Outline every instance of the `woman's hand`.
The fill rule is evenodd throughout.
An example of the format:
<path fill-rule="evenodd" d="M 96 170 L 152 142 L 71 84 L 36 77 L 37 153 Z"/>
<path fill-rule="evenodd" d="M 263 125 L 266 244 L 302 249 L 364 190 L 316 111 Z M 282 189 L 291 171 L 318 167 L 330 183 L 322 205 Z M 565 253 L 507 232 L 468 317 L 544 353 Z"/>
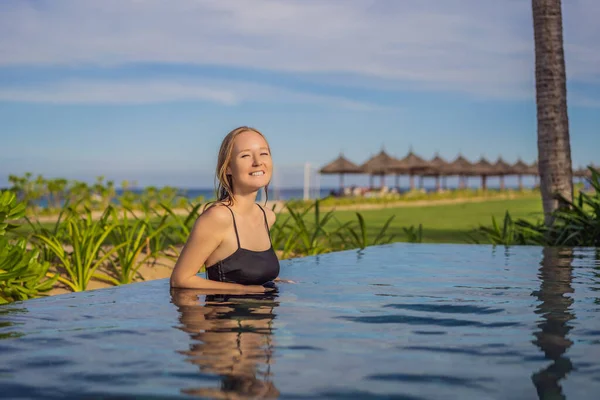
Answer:
<path fill-rule="evenodd" d="M 275 288 L 267 287 L 260 285 L 249 285 L 245 286 L 245 288 L 249 293 L 265 293 L 270 292 L 275 290 Z"/>

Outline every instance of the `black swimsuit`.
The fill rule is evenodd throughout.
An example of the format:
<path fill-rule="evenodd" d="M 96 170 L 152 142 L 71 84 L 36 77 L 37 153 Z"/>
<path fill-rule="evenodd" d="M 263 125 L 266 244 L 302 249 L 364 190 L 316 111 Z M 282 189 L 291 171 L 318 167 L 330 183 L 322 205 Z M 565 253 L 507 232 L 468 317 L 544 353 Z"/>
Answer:
<path fill-rule="evenodd" d="M 242 248 L 241 247 L 234 214 L 232 210 L 226 206 L 231 211 L 238 246 L 237 250 L 229 256 L 206 268 L 206 274 L 208 279 L 217 281 L 242 284 L 247 285 L 262 285 L 275 279 L 279 274 L 280 268 L 279 261 L 274 250 L 271 241 L 271 247 L 264 251 L 254 251 Z M 271 240 L 265 211 L 259 206 L 263 214 L 267 231 Z"/>

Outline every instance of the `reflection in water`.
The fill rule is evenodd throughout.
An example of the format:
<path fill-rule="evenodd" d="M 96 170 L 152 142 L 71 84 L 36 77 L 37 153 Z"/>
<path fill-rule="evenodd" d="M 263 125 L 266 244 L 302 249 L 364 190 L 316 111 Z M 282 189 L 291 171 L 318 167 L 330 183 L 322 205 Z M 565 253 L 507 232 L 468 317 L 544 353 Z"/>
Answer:
<path fill-rule="evenodd" d="M 595 255 L 596 265 L 594 266 L 593 273 L 594 277 L 592 278 L 594 283 L 591 290 L 595 291 L 600 292 L 600 247 L 598 247 L 595 251 Z M 596 297 L 594 302 L 596 303 L 594 304 L 600 304 L 600 297 Z"/>
<path fill-rule="evenodd" d="M 24 333 L 14 331 L 15 324 L 13 322 L 4 320 L 5 316 L 10 315 L 18 314 L 22 314 L 26 313 L 26 309 L 21 309 L 4 307 L 0 309 L 0 339 L 12 339 L 24 336 Z"/>
<path fill-rule="evenodd" d="M 573 326 L 568 323 L 576 317 L 571 309 L 574 299 L 566 295 L 574 291 L 571 285 L 572 281 L 572 271 L 573 249 L 543 248 L 543 258 L 539 272 L 541 282 L 539 291 L 533 292 L 540 302 L 536 309 L 536 313 L 541 314 L 542 318 L 538 324 L 540 330 L 534 333 L 536 339 L 532 342 L 544 352 L 546 358 L 553 361 L 551 365 L 533 374 L 532 379 L 540 399 L 565 399 L 560 382 L 573 368 L 570 358 L 563 356 L 568 348 L 574 343 L 566 337 Z"/>
<path fill-rule="evenodd" d="M 270 369 L 274 353 L 273 332 L 274 308 L 278 305 L 273 294 L 267 295 L 204 295 L 195 290 L 183 289 L 173 289 L 171 293 L 172 301 L 178 308 L 181 324 L 178 328 L 190 334 L 192 341 L 189 350 L 180 352 L 188 356 L 188 361 L 199 366 L 201 372 L 221 376 L 220 388 L 201 387 L 181 390 L 186 394 L 226 399 L 263 398 L 275 398 L 280 394 L 271 380 Z"/>

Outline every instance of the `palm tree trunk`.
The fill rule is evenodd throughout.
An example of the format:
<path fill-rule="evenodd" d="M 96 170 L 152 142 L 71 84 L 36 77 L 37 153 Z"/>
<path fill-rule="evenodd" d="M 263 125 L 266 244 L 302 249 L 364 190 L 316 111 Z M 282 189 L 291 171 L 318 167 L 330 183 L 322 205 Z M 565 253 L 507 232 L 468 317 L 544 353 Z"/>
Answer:
<path fill-rule="evenodd" d="M 565 206 L 554 196 L 558 193 L 571 202 L 573 193 L 572 176 L 572 169 L 567 106 L 565 62 L 564 57 L 562 26 L 561 0 L 532 0 L 532 4 L 535 46 L 535 68 L 537 112 L 537 123 L 540 184 L 546 226 L 552 225 L 552 219 L 551 213 L 558 208 Z"/>

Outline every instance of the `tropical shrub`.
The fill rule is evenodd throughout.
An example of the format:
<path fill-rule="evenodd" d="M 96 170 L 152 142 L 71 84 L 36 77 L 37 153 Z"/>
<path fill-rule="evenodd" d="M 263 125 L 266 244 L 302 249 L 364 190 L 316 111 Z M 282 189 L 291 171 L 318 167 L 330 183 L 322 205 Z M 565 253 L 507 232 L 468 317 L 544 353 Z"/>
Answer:
<path fill-rule="evenodd" d="M 403 227 L 403 230 L 407 237 L 407 242 L 414 243 L 422 243 L 423 237 L 423 229 L 422 224 L 419 224 L 418 229 L 413 226 L 407 227 Z"/>
<path fill-rule="evenodd" d="M 34 237 L 43 243 L 58 259 L 59 274 L 58 281 L 69 287 L 72 291 L 82 291 L 86 289 L 91 278 L 99 279 L 117 285 L 119 281 L 105 274 L 100 274 L 97 270 L 103 263 L 108 262 L 110 257 L 119 249 L 128 243 L 121 243 L 110 246 L 103 246 L 107 238 L 118 225 L 118 222 L 110 221 L 110 217 L 113 207 L 109 205 L 98 220 L 94 220 L 91 210 L 86 208 L 85 212 L 81 214 L 71 209 L 65 222 L 66 226 L 65 243 L 55 236 L 49 236 L 45 234 L 35 234 Z"/>
<path fill-rule="evenodd" d="M 48 237 L 53 237 L 62 242 L 66 240 L 66 224 L 63 222 L 71 215 L 73 208 L 68 207 L 68 202 L 60 211 L 54 223 L 49 228 L 46 224 L 42 224 L 37 220 L 33 220 L 26 216 L 24 218 L 28 223 L 30 230 L 27 234 L 24 235 L 28 242 L 35 246 L 40 253 L 41 260 L 54 265 L 58 260 L 54 252 L 49 247 L 45 245 L 36 238 L 36 235 L 40 235 Z"/>
<path fill-rule="evenodd" d="M 178 256 L 179 252 L 172 243 L 181 244 L 186 242 L 195 223 L 200 214 L 199 210 L 202 205 L 201 203 L 195 204 L 187 203 L 183 217 L 174 211 L 168 204 L 163 202 L 159 206 L 167 213 L 161 218 L 166 218 L 166 216 L 170 216 L 172 220 L 173 229 L 168 230 L 166 235 L 157 236 L 155 240 L 167 239 L 166 241 L 162 242 L 159 250 L 163 250 L 169 241 L 168 247 L 174 254 Z M 166 219 L 162 219 L 158 226 L 161 226 L 167 222 Z"/>
<path fill-rule="evenodd" d="M 502 225 L 499 225 L 492 216 L 492 226 L 481 226 L 473 233 L 481 235 L 493 244 L 506 245 L 533 245 L 556 246 L 600 246 L 600 171 L 590 167 L 591 177 L 589 181 L 592 190 L 590 194 L 582 190 L 578 190 L 576 194 L 576 200 L 572 201 L 559 195 L 557 197 L 566 207 L 556 210 L 553 214 L 553 224 L 548 228 L 540 221 L 533 223 L 520 219 L 514 221 L 507 211 Z M 472 239 L 477 243 L 478 239 Z"/>
<path fill-rule="evenodd" d="M 139 269 L 150 258 L 156 256 L 156 252 L 148 251 L 142 256 L 143 249 L 149 246 L 150 241 L 155 237 L 161 234 L 162 230 L 166 228 L 167 224 L 161 224 L 158 228 L 154 229 L 150 221 L 150 217 L 146 214 L 144 218 L 137 218 L 133 211 L 125 208 L 119 213 L 116 209 L 111 207 L 110 212 L 114 226 L 108 237 L 109 241 L 114 245 L 116 245 L 115 256 L 108 259 L 112 265 L 118 284 L 125 284 L 132 283 L 135 279 Z"/>
<path fill-rule="evenodd" d="M 16 195 L 10 191 L 0 192 L 0 305 L 14 301 L 26 300 L 40 295 L 52 289 L 57 277 L 48 273 L 49 263 L 39 260 L 39 251 L 27 249 L 27 241 L 23 238 L 16 237 L 11 240 L 6 234 L 20 226 L 13 222 L 22 218 L 25 213 L 25 203 L 17 201 Z"/>
<path fill-rule="evenodd" d="M 579 190 L 577 196 L 573 202 L 557 194 L 558 199 L 563 203 L 569 205 L 566 208 L 557 210 L 554 214 L 554 221 L 548 235 L 548 240 L 552 245 L 561 246 L 600 246 L 600 171 L 590 167 L 591 176 L 589 180 L 593 193 L 589 193 Z"/>
<path fill-rule="evenodd" d="M 289 214 L 278 213 L 277 222 L 271 227 L 270 234 L 273 247 L 281 252 L 281 258 L 287 258 L 294 253 L 298 245 L 292 224 L 294 220 L 292 218 Z"/>
<path fill-rule="evenodd" d="M 348 249 L 363 249 L 368 246 L 386 244 L 392 242 L 395 236 L 387 233 L 394 216 L 390 217 L 374 238 L 369 239 L 368 229 L 364 218 L 361 213 L 356 213 L 356 220 L 347 222 L 342 224 L 335 218 L 333 209 L 322 214 L 320 201 L 316 200 L 315 202 L 301 209 L 297 203 L 290 206 L 286 205 L 287 213 L 278 213 L 277 222 L 271 229 L 271 239 L 274 247 L 281 251 L 281 258 L 287 258 L 291 256 L 300 256 L 313 255 Z"/>
<path fill-rule="evenodd" d="M 320 210 L 320 201 L 316 200 L 314 203 L 303 209 L 298 211 L 292 207 L 286 207 L 293 223 L 289 225 L 287 232 L 288 237 L 286 242 L 296 241 L 296 245 L 293 249 L 294 253 L 300 253 L 304 255 L 315 255 L 325 253 L 331 251 L 330 246 L 330 242 L 331 232 L 326 229 L 326 226 L 333 217 L 333 211 L 329 211 L 323 215 Z M 309 222 L 306 217 L 309 212 L 314 209 L 314 218 Z M 284 253 L 284 258 L 288 255 Z M 289 246 L 290 250 L 293 247 Z"/>
<path fill-rule="evenodd" d="M 387 244 L 393 241 L 395 235 L 386 236 L 387 231 L 395 216 L 392 216 L 387 219 L 377 236 L 372 240 L 368 240 L 368 230 L 364 218 L 361 213 L 356 212 L 357 221 L 351 221 L 341 226 L 336 232 L 337 237 L 341 240 L 344 248 L 356 248 L 363 249 L 369 246 Z"/>
<path fill-rule="evenodd" d="M 545 229 L 542 223 L 532 224 L 523 220 L 514 220 L 507 210 L 501 225 L 497 222 L 496 218 L 492 216 L 492 222 L 491 226 L 487 226 L 481 225 L 470 238 L 472 243 L 480 243 L 480 241 L 475 235 L 484 237 L 488 243 L 507 246 L 514 245 L 542 245 L 545 243 L 544 234 Z"/>

